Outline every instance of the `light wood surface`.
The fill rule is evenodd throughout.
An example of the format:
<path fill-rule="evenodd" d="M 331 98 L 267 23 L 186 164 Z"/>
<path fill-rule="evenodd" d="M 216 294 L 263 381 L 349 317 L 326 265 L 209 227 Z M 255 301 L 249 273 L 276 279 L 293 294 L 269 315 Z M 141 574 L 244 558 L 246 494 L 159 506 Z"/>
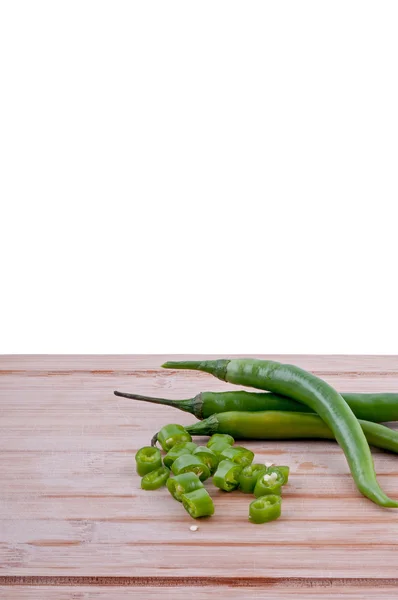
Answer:
<path fill-rule="evenodd" d="M 216 515 L 200 523 L 198 532 L 190 532 L 191 519 L 164 489 L 152 493 L 142 491 L 134 467 L 134 454 L 138 448 L 149 443 L 152 434 L 167 422 L 194 423 L 195 417 L 177 410 L 114 397 L 113 389 L 173 398 L 186 398 L 205 390 L 224 390 L 233 387 L 203 373 L 159 369 L 167 356 L 2 356 L 0 360 L 0 598 L 92 598 L 157 597 L 160 589 L 163 597 L 212 597 L 220 589 L 231 598 L 243 597 L 239 582 L 244 582 L 246 598 L 319 597 L 374 598 L 374 585 L 386 590 L 383 598 L 398 596 L 398 511 L 380 508 L 357 494 L 343 454 L 335 443 L 323 441 L 244 442 L 260 459 L 290 465 L 292 474 L 284 496 L 283 515 L 279 521 L 258 527 L 246 521 L 250 497 L 239 493 L 225 494 L 207 485 L 214 497 Z M 294 363 L 315 373 L 342 391 L 398 391 L 398 357 L 345 356 L 266 356 L 273 359 Z M 398 456 L 374 450 L 374 460 L 380 482 L 389 495 L 398 497 Z M 110 591 L 109 583 L 121 576 L 125 581 Z M 70 587 L 60 580 L 70 576 Z M 184 355 L 172 358 L 197 358 Z"/>

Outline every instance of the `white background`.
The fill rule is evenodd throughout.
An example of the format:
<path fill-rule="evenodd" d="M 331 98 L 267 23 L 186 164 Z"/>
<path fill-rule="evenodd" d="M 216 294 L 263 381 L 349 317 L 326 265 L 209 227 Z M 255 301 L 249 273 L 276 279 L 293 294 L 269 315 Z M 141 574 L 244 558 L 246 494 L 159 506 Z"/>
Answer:
<path fill-rule="evenodd" d="M 3 1 L 0 5 L 0 352 L 170 352 L 266 353 L 271 352 L 398 353 L 397 285 L 398 113 L 398 3 L 385 1 L 190 1 Z"/>

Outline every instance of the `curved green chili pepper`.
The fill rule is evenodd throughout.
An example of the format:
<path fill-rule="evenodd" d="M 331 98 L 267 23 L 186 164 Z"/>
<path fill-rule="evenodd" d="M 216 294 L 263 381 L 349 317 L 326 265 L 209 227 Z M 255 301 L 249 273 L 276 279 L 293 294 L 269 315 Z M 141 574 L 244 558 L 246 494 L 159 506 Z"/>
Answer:
<path fill-rule="evenodd" d="M 249 520 L 256 524 L 268 522 L 279 518 L 281 514 L 281 497 L 277 495 L 268 495 L 263 497 L 259 497 L 250 504 L 249 509 Z"/>
<path fill-rule="evenodd" d="M 191 442 L 192 440 L 191 436 L 186 431 L 183 426 L 176 424 L 170 424 L 163 427 L 156 435 L 152 440 L 151 445 L 154 446 L 158 440 L 164 451 L 168 452 L 170 449 L 178 443 L 187 442 Z"/>
<path fill-rule="evenodd" d="M 162 466 L 162 461 L 161 454 L 159 449 L 152 446 L 147 446 L 138 450 L 135 456 L 137 473 L 141 476 L 143 476 L 152 471 L 156 470 Z"/>
<path fill-rule="evenodd" d="M 213 482 L 215 486 L 225 491 L 229 492 L 233 490 L 238 486 L 239 482 L 239 475 L 243 467 L 229 460 L 222 460 L 219 464 L 216 472 L 213 477 Z"/>
<path fill-rule="evenodd" d="M 251 464 L 254 458 L 254 453 L 246 448 L 239 446 L 231 446 L 224 449 L 220 454 L 220 460 L 224 460 L 226 459 L 236 463 L 243 467 Z"/>
<path fill-rule="evenodd" d="M 238 390 L 225 392 L 202 392 L 193 398 L 182 400 L 175 400 L 138 395 L 115 391 L 116 396 L 163 405 L 167 405 L 192 414 L 199 419 L 205 419 L 213 414 L 232 411 L 263 411 L 267 410 L 297 412 L 314 412 L 311 408 L 283 395 L 267 392 L 251 392 Z M 398 393 L 350 393 L 342 392 L 341 394 L 357 418 L 373 422 L 398 421 Z"/>
<path fill-rule="evenodd" d="M 200 488 L 188 493 L 182 495 L 182 502 L 184 507 L 191 517 L 196 518 L 214 515 L 214 507 L 213 502 L 209 494 L 204 488 Z"/>
<path fill-rule="evenodd" d="M 191 472 L 186 472 L 179 475 L 172 477 L 167 480 L 167 487 L 171 494 L 177 501 L 182 502 L 182 495 L 193 491 L 200 488 L 203 488 L 203 484 L 195 473 Z"/>
<path fill-rule="evenodd" d="M 243 468 L 239 476 L 239 488 L 242 492 L 247 493 L 253 493 L 257 480 L 261 475 L 266 473 L 267 468 L 262 464 L 254 463 Z"/>
<path fill-rule="evenodd" d="M 342 396 L 323 380 L 293 365 L 286 365 L 272 361 L 252 359 L 236 359 L 232 360 L 200 361 L 173 362 L 165 363 L 164 367 L 200 370 L 212 374 L 222 380 L 232 383 L 262 389 L 290 397 L 308 406 L 322 418 L 332 431 L 337 441 L 344 452 L 355 482 L 361 493 L 379 505 L 389 507 L 398 507 L 398 502 L 388 497 L 381 488 L 377 481 L 370 449 L 363 431 L 354 414 Z"/>
<path fill-rule="evenodd" d="M 197 457 L 190 454 L 185 454 L 176 459 L 173 463 L 171 469 L 174 475 L 179 475 L 188 472 L 192 472 L 196 474 L 200 479 L 202 481 L 206 480 L 210 475 L 210 472 L 208 467 Z"/>
<path fill-rule="evenodd" d="M 164 457 L 163 462 L 166 467 L 170 468 L 175 460 L 180 456 L 187 454 L 192 454 L 197 446 L 194 442 L 182 442 L 174 445 Z"/>
<path fill-rule="evenodd" d="M 154 490 L 164 486 L 170 475 L 170 470 L 163 466 L 155 470 L 148 473 L 142 478 L 141 483 L 141 488 L 145 490 Z"/>
<path fill-rule="evenodd" d="M 273 495 L 281 495 L 281 489 L 285 482 L 285 479 L 281 472 L 277 472 L 275 471 L 271 472 L 267 469 L 266 473 L 260 475 L 257 480 L 255 485 L 254 492 L 255 497 L 259 497 L 272 494 Z"/>
<path fill-rule="evenodd" d="M 219 462 L 217 455 L 209 448 L 205 446 L 198 446 L 193 452 L 192 454 L 200 459 L 209 469 L 211 476 L 215 471 Z"/>

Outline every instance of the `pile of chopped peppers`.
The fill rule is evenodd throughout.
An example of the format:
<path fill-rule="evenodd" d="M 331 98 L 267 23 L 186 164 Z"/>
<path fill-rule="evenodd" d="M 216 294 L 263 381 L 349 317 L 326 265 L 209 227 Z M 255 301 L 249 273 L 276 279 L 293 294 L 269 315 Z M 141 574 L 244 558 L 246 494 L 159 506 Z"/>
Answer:
<path fill-rule="evenodd" d="M 211 436 L 206 446 L 198 446 L 192 442 L 191 435 L 180 425 L 173 424 L 164 426 L 156 437 L 165 453 L 162 465 L 162 456 L 160 450 L 154 445 L 141 448 L 135 455 L 137 473 L 142 476 L 141 487 L 146 490 L 153 490 L 166 486 L 173 498 L 179 502 L 193 519 L 212 516 L 214 512 L 213 500 L 203 483 L 211 477 L 215 487 L 228 493 L 239 488 L 242 492 L 254 494 L 256 498 L 249 506 L 249 521 L 253 523 L 264 523 L 277 519 L 281 513 L 281 502 L 282 486 L 287 483 L 289 468 L 285 466 L 273 466 L 269 463 L 265 464 L 253 463 L 255 453 L 243 447 L 234 445 L 235 441 L 233 437 L 227 434 L 215 434 Z"/>

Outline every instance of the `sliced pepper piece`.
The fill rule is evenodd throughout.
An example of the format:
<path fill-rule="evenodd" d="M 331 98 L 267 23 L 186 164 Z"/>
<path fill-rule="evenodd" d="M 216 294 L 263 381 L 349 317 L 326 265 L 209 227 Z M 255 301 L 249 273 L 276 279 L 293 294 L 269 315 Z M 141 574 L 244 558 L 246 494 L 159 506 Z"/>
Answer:
<path fill-rule="evenodd" d="M 188 493 L 182 495 L 182 502 L 184 507 L 190 515 L 192 517 L 196 519 L 200 517 L 210 516 L 214 514 L 214 505 L 212 500 L 205 488 L 200 488 Z"/>
<path fill-rule="evenodd" d="M 193 491 L 197 489 L 203 488 L 203 484 L 195 473 L 191 472 L 188 472 L 172 477 L 167 480 L 167 487 L 171 494 L 177 501 L 182 502 L 182 495 Z"/>
<path fill-rule="evenodd" d="M 191 435 L 185 430 L 183 426 L 176 424 L 170 424 L 165 426 L 159 431 L 157 435 L 157 439 L 161 445 L 164 451 L 168 452 L 170 449 L 178 443 L 185 442 L 191 442 L 192 440 Z"/>
<path fill-rule="evenodd" d="M 267 471 L 264 475 L 260 475 L 256 483 L 254 490 L 254 495 L 257 497 L 268 495 L 281 495 L 281 489 L 283 484 L 285 480 L 283 475 L 279 472 L 274 472 L 268 473 L 268 468 Z"/>
<path fill-rule="evenodd" d="M 265 465 L 261 464 L 254 463 L 243 468 L 239 476 L 239 487 L 242 492 L 247 493 L 253 493 L 257 480 L 261 475 L 266 473 L 266 469 Z"/>
<path fill-rule="evenodd" d="M 284 486 L 288 481 L 290 469 L 288 466 L 281 466 L 277 465 L 279 466 L 274 466 L 267 469 L 267 473 L 277 472 L 281 473 L 284 478 Z"/>
<path fill-rule="evenodd" d="M 160 450 L 158 448 L 150 446 L 145 446 L 137 451 L 135 456 L 136 466 L 137 473 L 141 476 L 143 476 L 152 471 L 157 469 L 162 466 L 162 462 Z"/>
<path fill-rule="evenodd" d="M 234 438 L 231 436 L 227 434 L 213 434 L 210 438 L 207 443 L 207 448 L 212 448 L 213 445 L 218 443 L 223 442 L 227 445 L 232 446 L 234 443 Z"/>
<path fill-rule="evenodd" d="M 207 466 L 197 457 L 190 454 L 186 454 L 181 456 L 174 461 L 172 465 L 172 471 L 174 475 L 180 475 L 181 473 L 192 472 L 196 474 L 200 479 L 202 481 L 206 480 L 210 475 L 210 472 Z"/>
<path fill-rule="evenodd" d="M 211 476 L 216 471 L 219 461 L 217 455 L 209 448 L 205 446 L 198 446 L 193 452 L 193 456 L 197 456 L 209 469 Z"/>
<path fill-rule="evenodd" d="M 242 469 L 242 466 L 235 463 L 229 460 L 222 460 L 219 464 L 216 472 L 213 477 L 213 482 L 215 486 L 225 491 L 229 492 L 236 488 L 239 482 L 239 476 Z"/>
<path fill-rule="evenodd" d="M 190 442 L 182 442 L 174 445 L 165 456 L 163 460 L 165 466 L 170 468 L 175 460 L 180 456 L 187 454 L 192 454 L 197 447 L 196 443 Z"/>
<path fill-rule="evenodd" d="M 262 496 L 250 503 L 249 510 L 249 520 L 254 523 L 265 523 L 279 518 L 281 514 L 281 505 L 282 501 L 280 496 L 271 494 L 271 495 Z"/>
<path fill-rule="evenodd" d="M 226 459 L 241 465 L 243 467 L 251 464 L 254 458 L 254 453 L 246 448 L 238 446 L 231 446 L 226 448 L 221 452 L 220 456 L 220 460 Z"/>
<path fill-rule="evenodd" d="M 145 490 L 154 490 L 159 488 L 166 484 L 166 482 L 170 475 L 170 470 L 163 466 L 156 470 L 152 471 L 144 476 L 141 481 L 141 488 Z"/>

